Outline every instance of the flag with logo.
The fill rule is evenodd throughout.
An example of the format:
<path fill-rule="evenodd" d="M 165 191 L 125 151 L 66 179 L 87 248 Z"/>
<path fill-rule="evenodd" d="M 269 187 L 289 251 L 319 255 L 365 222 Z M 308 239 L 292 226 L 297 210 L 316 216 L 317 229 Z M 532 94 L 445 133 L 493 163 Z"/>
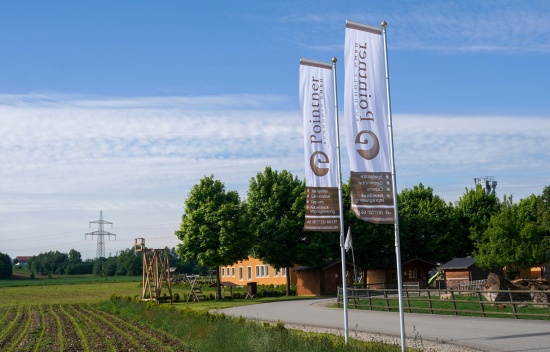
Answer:
<path fill-rule="evenodd" d="M 305 161 L 306 195 L 306 211 L 304 229 L 308 231 L 320 231 L 331 232 L 340 230 L 340 211 L 339 206 L 337 153 L 336 144 L 334 82 L 331 64 L 312 60 L 300 59 L 300 84 L 299 88 L 302 123 L 303 121 Z"/>
<path fill-rule="evenodd" d="M 352 209 L 356 216 L 365 221 L 380 224 L 393 224 L 395 220 L 391 168 L 390 141 L 388 127 L 388 100 L 386 84 L 386 72 L 382 29 L 348 21 L 346 25 L 344 63 L 345 76 L 344 103 L 344 129 L 346 134 L 347 146 L 350 163 L 350 188 Z"/>

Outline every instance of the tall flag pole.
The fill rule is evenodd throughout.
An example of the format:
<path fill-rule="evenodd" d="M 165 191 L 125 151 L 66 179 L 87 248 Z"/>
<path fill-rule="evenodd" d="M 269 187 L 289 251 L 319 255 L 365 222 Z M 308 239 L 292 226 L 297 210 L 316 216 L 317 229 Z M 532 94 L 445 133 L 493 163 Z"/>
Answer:
<path fill-rule="evenodd" d="M 347 139 L 347 146 L 350 163 L 350 187 L 352 210 L 359 219 L 376 224 L 393 224 L 395 228 L 395 238 L 402 350 L 406 350 L 405 341 L 401 262 L 400 254 L 395 171 L 393 149 L 393 134 L 391 124 L 391 114 L 389 90 L 389 78 L 387 61 L 386 32 L 386 23 L 382 22 L 382 28 L 362 24 L 347 20 L 346 25 L 344 63 L 345 69 L 344 116 Z"/>
<path fill-rule="evenodd" d="M 397 194 L 394 190 L 393 194 L 395 221 L 394 220 L 395 240 L 395 247 L 399 297 L 400 323 L 402 352 L 406 350 L 404 319 L 404 314 L 403 291 L 400 246 L 400 237 L 399 226 L 398 209 Z M 393 130 L 392 123 L 391 100 L 390 92 L 389 71 L 386 30 L 387 24 L 384 20 L 381 25 L 383 29 L 383 40 L 384 46 L 385 68 L 386 86 L 387 94 L 388 120 L 388 131 L 390 140 L 389 147 L 390 145 L 391 163 L 392 173 L 393 189 L 396 190 L 396 178 L 395 163 L 393 143 Z"/>
<path fill-rule="evenodd" d="M 332 62 L 334 85 L 334 109 L 336 124 L 336 147 L 338 151 L 337 153 L 338 183 L 339 209 L 341 209 L 340 214 L 340 240 L 341 254 L 342 276 L 342 292 L 344 315 L 344 329 L 345 343 L 347 344 L 349 340 L 348 311 L 347 287 L 346 272 L 345 244 L 344 229 L 343 191 L 342 189 L 341 174 L 340 148 L 339 141 L 338 105 L 337 102 L 336 65 L 337 59 L 333 56 Z"/>
<path fill-rule="evenodd" d="M 345 342 L 348 343 L 349 338 L 344 239 L 344 227 L 339 136 L 336 78 L 336 58 L 332 58 L 332 64 L 305 59 L 300 59 L 300 97 L 301 111 L 304 133 L 305 166 L 306 184 L 306 210 L 304 230 L 309 231 L 340 232 L 340 240 L 342 267 L 342 277 L 344 317 Z"/>

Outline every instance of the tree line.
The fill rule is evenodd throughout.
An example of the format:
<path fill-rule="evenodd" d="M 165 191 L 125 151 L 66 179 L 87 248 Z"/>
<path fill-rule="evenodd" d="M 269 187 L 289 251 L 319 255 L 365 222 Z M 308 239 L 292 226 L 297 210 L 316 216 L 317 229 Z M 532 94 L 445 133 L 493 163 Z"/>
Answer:
<path fill-rule="evenodd" d="M 213 267 L 231 265 L 252 256 L 276 268 L 290 268 L 296 265 L 317 265 L 340 256 L 339 233 L 307 232 L 303 230 L 306 200 L 305 183 L 285 170 L 279 172 L 267 167 L 250 180 L 246 199 L 241 200 L 237 191 L 227 191 L 223 182 L 211 176 L 205 177 L 192 187 L 185 202 L 180 228 L 175 234 L 181 241 L 176 250 L 186 260 L 195 260 L 204 266 Z M 443 263 L 457 257 L 475 256 L 477 265 L 487 268 L 505 268 L 510 273 L 549 261 L 550 241 L 550 187 L 546 186 L 541 195 L 532 195 L 514 204 L 511 196 L 498 197 L 486 193 L 482 187 L 466 188 L 461 198 L 454 203 L 446 202 L 429 187 L 420 184 L 410 188 L 405 188 L 398 195 L 398 211 L 402 258 L 419 258 L 435 263 Z M 372 225 L 359 219 L 352 213 L 350 201 L 350 184 L 342 186 L 346 228 L 351 227 L 356 264 L 364 270 L 389 267 L 395 259 L 394 225 Z"/>
<path fill-rule="evenodd" d="M 99 276 L 127 276 L 142 275 L 143 269 L 143 252 L 134 253 L 133 247 L 119 252 L 114 257 L 82 260 L 81 253 L 74 249 L 70 249 L 69 253 L 64 253 L 57 251 L 51 251 L 32 256 L 27 263 L 28 268 L 30 269 L 33 275 L 78 275 L 93 274 Z M 178 271 L 183 273 L 208 274 L 208 268 L 200 265 L 194 261 L 183 262 L 174 247 L 169 252 L 169 257 L 170 266 L 178 268 Z M 8 278 L 12 276 L 13 270 L 13 265 L 17 264 L 17 259 L 12 260 L 7 254 L 0 253 L 0 277 Z"/>

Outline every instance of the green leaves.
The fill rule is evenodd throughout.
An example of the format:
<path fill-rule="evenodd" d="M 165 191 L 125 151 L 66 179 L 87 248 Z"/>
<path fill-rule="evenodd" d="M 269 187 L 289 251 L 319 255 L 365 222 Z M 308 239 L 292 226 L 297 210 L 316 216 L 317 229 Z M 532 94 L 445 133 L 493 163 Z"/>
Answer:
<path fill-rule="evenodd" d="M 185 209 L 182 219 L 180 230 L 174 234 L 183 242 L 178 245 L 177 252 L 186 260 L 197 260 L 202 266 L 215 267 L 222 265 L 230 265 L 248 257 L 251 239 L 244 225 L 244 210 L 236 191 L 226 191 L 223 183 L 217 180 L 211 175 L 200 180 L 199 184 L 193 186 L 185 202 Z"/>

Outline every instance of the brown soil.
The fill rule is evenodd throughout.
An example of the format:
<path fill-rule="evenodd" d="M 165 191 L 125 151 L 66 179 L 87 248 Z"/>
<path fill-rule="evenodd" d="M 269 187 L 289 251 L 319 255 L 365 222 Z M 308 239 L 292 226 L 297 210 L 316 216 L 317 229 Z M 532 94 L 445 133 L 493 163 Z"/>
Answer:
<path fill-rule="evenodd" d="M 100 311 L 88 305 L 59 305 L 45 306 L 33 305 L 29 311 L 28 306 L 0 306 L 0 350 L 31 351 L 82 351 L 86 350 L 95 351 L 185 351 L 185 346 L 177 338 L 167 333 L 160 332 L 125 320 L 115 315 Z"/>

